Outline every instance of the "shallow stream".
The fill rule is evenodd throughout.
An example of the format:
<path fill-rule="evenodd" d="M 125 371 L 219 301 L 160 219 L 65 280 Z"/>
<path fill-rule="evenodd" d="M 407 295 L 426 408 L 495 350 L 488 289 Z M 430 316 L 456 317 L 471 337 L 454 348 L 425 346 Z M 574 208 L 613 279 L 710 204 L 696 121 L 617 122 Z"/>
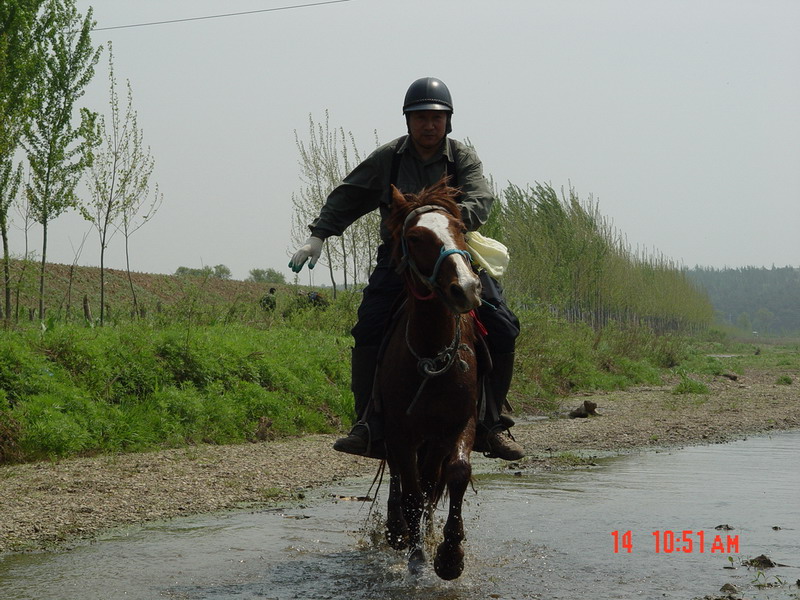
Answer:
<path fill-rule="evenodd" d="M 468 492 L 465 507 L 467 565 L 463 577 L 453 582 L 441 582 L 430 569 L 416 578 L 407 573 L 403 556 L 377 542 L 381 527 L 375 514 L 368 518 L 369 505 L 348 498 L 365 495 L 371 479 L 356 480 L 312 493 L 301 504 L 279 510 L 244 510 L 185 518 L 112 531 L 94 542 L 59 552 L 0 555 L 0 596 L 3 600 L 212 599 L 378 599 L 471 600 L 487 598 L 514 599 L 686 599 L 724 596 L 720 586 L 733 583 L 741 592 L 737 597 L 762 600 L 800 598 L 796 581 L 800 578 L 800 430 L 724 444 L 596 459 L 596 466 L 576 470 L 542 473 L 510 470 L 502 474 L 490 473 L 493 464 L 483 459 L 476 461 L 476 493 Z M 743 563 L 762 554 L 785 566 L 758 569 Z M 381 490 L 374 510 L 384 513 L 386 490 Z"/>

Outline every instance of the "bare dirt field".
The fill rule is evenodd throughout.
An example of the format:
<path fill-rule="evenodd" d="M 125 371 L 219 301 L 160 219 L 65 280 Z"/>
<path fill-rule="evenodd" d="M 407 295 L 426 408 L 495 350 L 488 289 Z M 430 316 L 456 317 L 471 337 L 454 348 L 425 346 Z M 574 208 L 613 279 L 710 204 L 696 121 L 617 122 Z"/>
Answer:
<path fill-rule="evenodd" d="M 335 435 L 316 435 L 277 441 L 231 446 L 201 446 L 157 452 L 83 458 L 0 467 L 0 552 L 37 550 L 89 538 L 110 527 L 302 497 L 305 490 L 344 478 L 374 473 L 378 462 L 335 452 L 331 448 Z M 699 395 L 673 395 L 671 385 L 600 394 L 569 397 L 563 401 L 564 416 L 544 419 L 525 419 L 512 429 L 517 440 L 524 445 L 530 456 L 514 465 L 497 461 L 496 468 L 535 469 L 563 468 L 565 454 L 580 451 L 609 453 L 624 452 L 637 449 L 720 443 L 767 431 L 800 428 L 800 392 L 796 384 L 777 385 L 775 372 L 751 371 L 734 381 L 721 377 L 704 379 L 711 393 Z M 569 419 L 565 414 L 588 400 L 597 404 L 597 417 Z"/>

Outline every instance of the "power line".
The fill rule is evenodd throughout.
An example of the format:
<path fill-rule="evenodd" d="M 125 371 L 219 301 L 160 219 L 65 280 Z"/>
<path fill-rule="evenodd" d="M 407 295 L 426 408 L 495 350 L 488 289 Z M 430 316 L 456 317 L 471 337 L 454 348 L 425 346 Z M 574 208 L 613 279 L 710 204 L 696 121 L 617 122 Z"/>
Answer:
<path fill-rule="evenodd" d="M 250 11 L 185 18 L 143 23 L 96 28 L 91 31 L 101 31 L 157 25 L 203 20 L 246 15 L 258 13 L 272 12 L 302 8 L 313 7 L 324 5 L 348 2 L 352 0 L 327 0 L 327 1 L 305 4 L 255 10 Z"/>

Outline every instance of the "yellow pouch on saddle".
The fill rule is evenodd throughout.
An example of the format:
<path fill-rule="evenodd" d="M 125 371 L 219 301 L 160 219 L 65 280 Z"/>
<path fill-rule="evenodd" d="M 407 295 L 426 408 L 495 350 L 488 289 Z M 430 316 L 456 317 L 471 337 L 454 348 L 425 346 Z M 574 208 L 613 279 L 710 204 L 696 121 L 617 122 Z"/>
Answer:
<path fill-rule="evenodd" d="M 507 247 L 500 242 L 491 238 L 484 236 L 475 230 L 466 234 L 466 238 L 467 246 L 473 261 L 485 269 L 491 277 L 498 278 L 502 277 L 508 265 L 510 259 Z"/>

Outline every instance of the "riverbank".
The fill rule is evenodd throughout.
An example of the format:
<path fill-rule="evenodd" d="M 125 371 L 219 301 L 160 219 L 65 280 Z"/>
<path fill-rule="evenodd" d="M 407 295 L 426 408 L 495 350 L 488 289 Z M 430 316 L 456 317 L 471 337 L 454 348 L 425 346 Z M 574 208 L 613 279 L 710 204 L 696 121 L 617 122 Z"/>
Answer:
<path fill-rule="evenodd" d="M 66 545 L 93 536 L 112 527 L 301 497 L 309 489 L 341 479 L 373 473 L 378 462 L 335 452 L 330 447 L 336 436 L 315 435 L 285 440 L 228 446 L 203 446 L 146 453 L 94 457 L 0 467 L 0 552 L 34 550 Z M 674 384 L 616 392 L 568 397 L 562 402 L 564 417 L 522 419 L 512 431 L 530 455 L 518 463 L 491 462 L 488 468 L 524 470 L 563 468 L 578 452 L 582 455 L 617 453 L 641 449 L 724 442 L 767 431 L 800 428 L 800 392 L 797 387 L 798 373 L 791 373 L 795 384 L 779 385 L 775 370 L 747 370 L 734 381 L 725 377 L 704 378 L 709 394 L 672 394 Z M 597 417 L 569 419 L 565 414 L 588 400 L 597 404 Z"/>

